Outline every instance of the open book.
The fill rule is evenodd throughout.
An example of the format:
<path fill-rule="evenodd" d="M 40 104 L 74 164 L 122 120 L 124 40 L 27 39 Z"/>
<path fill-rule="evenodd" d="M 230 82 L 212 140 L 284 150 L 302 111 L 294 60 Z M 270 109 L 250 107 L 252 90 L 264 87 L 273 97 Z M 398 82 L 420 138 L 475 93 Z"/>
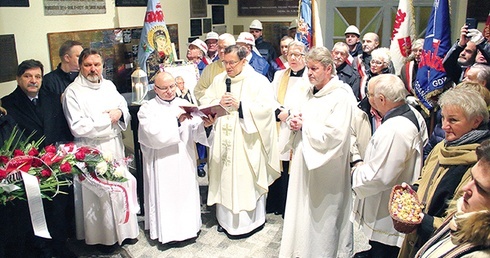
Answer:
<path fill-rule="evenodd" d="M 213 104 L 209 105 L 200 105 L 202 106 L 191 105 L 181 106 L 186 112 L 194 116 L 198 116 L 202 117 L 204 116 L 208 117 L 210 115 L 215 116 L 216 114 L 216 118 L 221 116 L 228 115 L 229 113 L 224 107 L 219 104 Z"/>

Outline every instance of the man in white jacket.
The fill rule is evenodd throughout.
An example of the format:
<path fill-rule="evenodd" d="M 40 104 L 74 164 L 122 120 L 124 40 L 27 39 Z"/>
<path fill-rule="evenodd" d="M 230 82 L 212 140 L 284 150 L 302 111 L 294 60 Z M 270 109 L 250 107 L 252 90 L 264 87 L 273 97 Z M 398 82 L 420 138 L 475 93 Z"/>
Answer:
<path fill-rule="evenodd" d="M 423 117 L 414 109 L 406 103 L 406 92 L 403 82 L 397 76 L 390 74 L 383 74 L 369 80 L 367 96 L 372 107 L 376 109 L 383 118 L 382 123 L 372 137 L 367 147 L 364 162 L 359 163 L 352 175 L 352 187 L 356 195 L 352 217 L 362 226 L 362 230 L 368 238 L 372 249 L 357 254 L 353 257 L 397 257 L 401 245 L 403 241 L 403 234 L 395 230 L 389 213 L 388 206 L 392 186 L 406 182 L 412 183 L 419 177 L 422 166 L 422 148 L 427 139 L 427 130 Z"/>

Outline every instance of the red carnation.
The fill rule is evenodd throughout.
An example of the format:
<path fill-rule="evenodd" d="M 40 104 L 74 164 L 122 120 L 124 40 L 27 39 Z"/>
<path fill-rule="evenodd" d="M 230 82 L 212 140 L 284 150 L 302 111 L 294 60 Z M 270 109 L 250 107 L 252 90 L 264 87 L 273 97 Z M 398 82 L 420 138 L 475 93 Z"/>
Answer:
<path fill-rule="evenodd" d="M 31 165 L 33 166 L 31 167 L 41 167 L 43 163 L 42 162 L 40 159 L 34 158 L 32 161 Z"/>
<path fill-rule="evenodd" d="M 13 153 L 14 158 L 15 157 L 19 156 L 23 156 L 25 155 L 23 151 L 19 149 L 15 149 Z"/>
<path fill-rule="evenodd" d="M 86 155 L 85 154 L 83 151 L 77 151 L 79 152 L 75 153 L 75 158 L 80 161 L 83 161 L 84 160 Z"/>
<path fill-rule="evenodd" d="M 43 169 L 41 172 L 41 176 L 44 177 L 49 177 L 53 174 L 52 173 L 51 171 L 47 169 Z"/>
<path fill-rule="evenodd" d="M 46 152 L 51 153 L 56 153 L 56 147 L 53 145 L 49 145 L 44 148 Z"/>
<path fill-rule="evenodd" d="M 0 156 L 0 163 L 6 164 L 9 160 L 10 159 L 6 156 Z"/>
<path fill-rule="evenodd" d="M 28 155 L 33 156 L 37 156 L 39 155 L 39 151 L 35 148 L 33 147 L 30 151 L 29 149 Z"/>
<path fill-rule="evenodd" d="M 66 163 L 62 163 L 60 166 L 60 170 L 65 173 L 67 173 L 71 172 L 72 167 L 71 166 L 69 162 L 64 162 Z"/>

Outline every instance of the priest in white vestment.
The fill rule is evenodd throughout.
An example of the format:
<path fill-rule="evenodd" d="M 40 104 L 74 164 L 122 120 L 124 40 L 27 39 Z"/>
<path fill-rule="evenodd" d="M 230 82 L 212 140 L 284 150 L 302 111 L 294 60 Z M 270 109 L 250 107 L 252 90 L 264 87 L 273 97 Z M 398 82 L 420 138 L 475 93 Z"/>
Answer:
<path fill-rule="evenodd" d="M 139 140 L 143 154 L 144 174 L 145 230 L 149 230 L 151 239 L 157 239 L 162 243 L 187 240 L 196 237 L 202 225 L 200 207 L 199 187 L 196 175 L 196 141 L 209 147 L 204 126 L 212 126 L 213 118 L 201 118 L 196 116 L 192 117 L 184 112 L 181 106 L 191 104 L 186 100 L 176 97 L 176 80 L 168 73 L 162 72 L 156 75 L 154 88 L 157 97 L 142 105 L 138 113 L 139 123 Z"/>
<path fill-rule="evenodd" d="M 210 149 L 209 162 L 209 182 L 208 205 L 216 205 L 216 212 L 218 223 L 229 235 L 239 237 L 248 235 L 260 229 L 265 222 L 265 198 L 269 185 L 280 175 L 279 160 L 279 152 L 277 148 L 277 132 L 274 111 L 276 107 L 271 86 L 267 78 L 257 73 L 247 63 L 245 49 L 235 46 L 230 46 L 225 49 L 223 61 L 226 71 L 216 76 L 211 85 L 200 100 L 201 104 L 220 104 L 229 110 L 231 114 L 217 118 L 213 143 Z M 226 86 L 226 79 L 230 79 L 230 87 Z"/>
<path fill-rule="evenodd" d="M 63 110 L 73 136 L 77 145 L 86 145 L 96 148 L 106 155 L 112 155 L 113 159 L 120 160 L 124 158 L 124 147 L 121 132 L 127 129 L 130 120 L 130 116 L 126 102 L 123 96 L 118 93 L 114 84 L 102 77 L 103 61 L 100 53 L 94 49 L 87 48 L 82 51 L 79 58 L 80 74 L 67 88 L 62 96 Z M 118 184 L 118 189 L 124 188 L 125 190 L 112 191 L 110 186 L 90 180 L 79 180 L 75 178 L 74 184 L 77 239 L 84 239 L 87 244 L 95 244 L 112 245 L 117 242 L 121 244 L 124 239 L 135 239 L 139 233 L 136 215 L 139 210 L 136 194 L 136 180 L 132 174 L 128 172 L 124 175 L 129 181 Z"/>
<path fill-rule="evenodd" d="M 278 126 L 279 148 L 279 152 L 283 150 L 289 139 L 289 134 L 290 130 L 286 120 L 290 113 L 298 113 L 303 99 L 297 96 L 304 96 L 310 86 L 304 57 L 306 53 L 306 47 L 302 42 L 289 40 L 284 38 L 281 42 L 281 50 L 287 58 L 288 68 L 280 70 L 275 73 L 272 85 L 278 107 L 276 111 L 277 117 L 276 121 L 280 121 Z M 293 154 L 290 148 L 280 155 L 281 165 L 281 177 L 274 182 L 269 188 L 267 199 L 266 209 L 268 213 L 280 214 L 284 214 L 286 202 L 289 177 L 289 171 L 290 161 Z M 283 45 L 284 42 L 289 42 L 284 52 Z"/>
<path fill-rule="evenodd" d="M 351 257 L 353 246 L 353 227 L 349 219 L 351 208 L 352 198 L 350 185 L 351 181 L 349 161 L 350 157 L 350 147 L 352 104 L 346 100 L 352 95 L 335 74 L 335 69 L 330 52 L 325 47 L 315 47 L 310 50 L 306 56 L 306 62 L 308 70 L 308 77 L 312 85 L 303 97 L 305 101 L 299 113 L 293 114 L 287 119 L 291 130 L 290 143 L 294 153 L 291 163 L 289 184 L 280 253 L 279 257 Z"/>

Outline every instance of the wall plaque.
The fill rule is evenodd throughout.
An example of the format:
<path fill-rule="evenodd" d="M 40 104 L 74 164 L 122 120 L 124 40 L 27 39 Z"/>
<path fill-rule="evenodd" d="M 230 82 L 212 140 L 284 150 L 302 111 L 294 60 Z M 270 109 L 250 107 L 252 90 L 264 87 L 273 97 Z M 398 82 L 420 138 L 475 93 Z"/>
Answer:
<path fill-rule="evenodd" d="M 0 49 L 3 49 L 0 52 L 0 67 L 3 67 L 0 70 L 0 82 L 4 82 L 11 81 L 16 79 L 16 74 L 17 70 L 18 62 L 15 43 L 15 38 L 13 34 L 7 35 L 0 35 Z"/>
<path fill-rule="evenodd" d="M 238 16 L 298 16 L 298 0 L 238 0 Z"/>

